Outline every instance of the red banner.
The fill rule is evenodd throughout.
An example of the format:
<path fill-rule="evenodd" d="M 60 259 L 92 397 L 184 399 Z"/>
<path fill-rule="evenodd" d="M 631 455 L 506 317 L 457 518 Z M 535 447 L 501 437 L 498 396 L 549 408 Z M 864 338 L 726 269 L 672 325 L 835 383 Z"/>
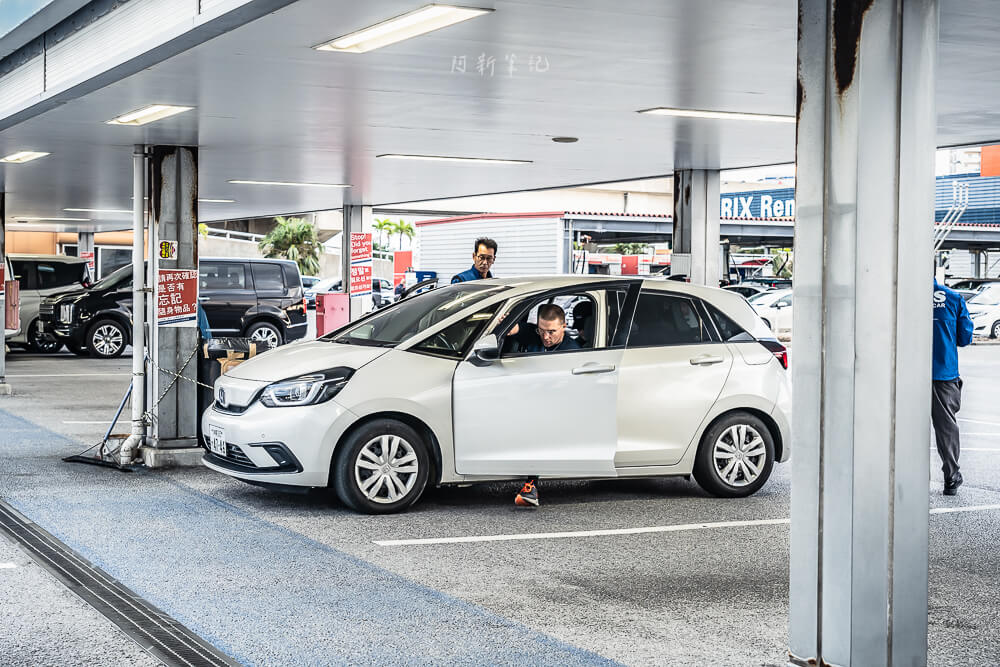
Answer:
<path fill-rule="evenodd" d="M 351 233 L 350 238 L 351 263 L 370 261 L 372 260 L 372 234 L 368 233 Z"/>
<path fill-rule="evenodd" d="M 160 269 L 156 286 L 157 304 L 157 325 L 162 326 L 178 325 L 183 326 L 197 326 L 198 270 Z"/>
<path fill-rule="evenodd" d="M 368 263 L 355 264 L 350 267 L 350 292 L 351 296 L 363 296 L 371 293 L 372 287 L 372 265 L 369 261 Z"/>

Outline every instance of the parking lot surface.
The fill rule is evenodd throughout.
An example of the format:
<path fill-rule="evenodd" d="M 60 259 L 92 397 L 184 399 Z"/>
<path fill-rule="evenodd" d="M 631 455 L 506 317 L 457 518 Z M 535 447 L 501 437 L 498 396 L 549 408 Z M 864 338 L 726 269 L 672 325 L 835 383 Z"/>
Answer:
<path fill-rule="evenodd" d="M 713 499 L 683 479 L 543 483 L 541 508 L 533 512 L 512 506 L 516 483 L 433 490 L 406 515 L 362 516 L 343 509 L 327 493 L 283 494 L 256 488 L 199 467 L 130 473 L 60 462 L 100 439 L 129 381 L 129 359 L 102 361 L 60 355 L 14 354 L 8 356 L 8 374 L 17 394 L 0 402 L 0 498 L 238 661 L 250 664 L 508 664 L 528 661 L 539 664 L 784 665 L 787 642 L 790 465 L 779 465 L 761 493 L 743 500 Z M 936 453 L 931 451 L 929 663 L 933 665 L 997 664 L 1000 648 L 994 629 L 1000 621 L 1000 438 L 1000 392 L 993 381 L 1000 369 L 1000 345 L 962 350 L 965 397 L 962 413 L 964 485 L 956 498 L 943 497 Z M 2 664 L 54 663 L 87 662 L 77 634 L 50 637 L 33 655 L 19 642 L 0 655 Z M 63 604 L 54 617 L 78 620 L 93 610 Z M 146 664 L 144 655 L 121 649 L 112 664 Z M 128 642 L 109 625 L 96 641 Z M 21 617 L 44 613 L 40 602 L 18 607 Z M 25 559 L 0 541 L 0 561 Z"/>

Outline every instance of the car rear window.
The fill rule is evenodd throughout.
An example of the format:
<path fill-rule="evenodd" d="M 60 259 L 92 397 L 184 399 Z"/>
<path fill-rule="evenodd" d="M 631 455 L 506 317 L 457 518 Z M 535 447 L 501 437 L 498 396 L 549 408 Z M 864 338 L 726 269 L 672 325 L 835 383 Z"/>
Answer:
<path fill-rule="evenodd" d="M 258 291 L 268 291 L 270 290 L 283 291 L 285 286 L 283 280 L 281 266 L 276 264 L 252 263 L 252 270 L 255 289 Z"/>
<path fill-rule="evenodd" d="M 724 342 L 739 342 L 754 341 L 754 338 L 734 321 L 713 305 L 706 303 L 705 305 L 715 324 Z"/>

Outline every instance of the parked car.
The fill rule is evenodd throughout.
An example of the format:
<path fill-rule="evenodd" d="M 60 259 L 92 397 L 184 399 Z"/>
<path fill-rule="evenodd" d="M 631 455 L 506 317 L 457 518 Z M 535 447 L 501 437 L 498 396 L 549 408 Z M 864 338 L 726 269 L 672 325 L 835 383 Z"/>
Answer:
<path fill-rule="evenodd" d="M 757 295 L 771 290 L 771 288 L 764 285 L 748 283 L 743 283 L 739 284 L 725 286 L 723 289 L 741 294 L 745 298 L 749 299 Z"/>
<path fill-rule="evenodd" d="M 994 338 L 1000 338 L 1000 285 L 991 285 L 980 289 L 971 299 L 966 300 L 970 316 L 973 321 L 974 335 L 987 336 Z"/>
<path fill-rule="evenodd" d="M 316 294 L 326 293 L 334 291 L 340 291 L 341 280 L 338 278 L 326 278 L 320 280 L 312 285 L 305 289 L 304 295 L 306 299 L 308 308 L 316 308 Z"/>
<path fill-rule="evenodd" d="M 301 276 L 301 278 L 303 289 L 307 290 L 312 287 L 317 283 L 321 281 L 321 278 L 314 276 Z"/>
<path fill-rule="evenodd" d="M 17 344 L 36 352 L 49 353 L 56 352 L 63 347 L 61 342 L 52 338 L 40 338 L 39 307 L 42 299 L 67 291 L 81 288 L 91 284 L 91 276 L 87 260 L 71 256 L 49 255 L 9 254 L 11 264 L 20 288 L 20 304 L 21 332 L 8 341 L 13 344 Z"/>
<path fill-rule="evenodd" d="M 373 304 L 376 309 L 389 305 L 397 299 L 394 288 L 391 281 L 381 278 L 372 278 L 372 290 Z M 306 292 L 306 297 L 310 308 L 315 308 L 316 302 L 316 294 L 342 291 L 342 281 L 338 278 L 333 278 L 322 281 Z"/>
<path fill-rule="evenodd" d="M 771 329 L 777 333 L 790 333 L 792 328 L 792 289 L 783 289 L 763 293 L 750 299 L 749 303 Z"/>
<path fill-rule="evenodd" d="M 775 462 L 789 459 L 789 398 L 786 351 L 740 295 L 718 289 L 654 279 L 584 276 L 469 281 L 409 297 L 316 340 L 259 355 L 228 371 L 215 383 L 214 404 L 202 414 L 206 467 L 238 479 L 265 486 L 332 487 L 343 503 L 361 513 L 401 512 L 418 500 L 427 487 L 539 475 L 549 478 L 605 478 L 693 475 L 702 488 L 720 497 L 750 496 L 764 485 Z M 520 348 L 512 327 L 534 330 L 539 306 L 566 298 L 573 302 L 578 349 L 540 353 Z"/>
<path fill-rule="evenodd" d="M 1000 283 L 1000 278 L 948 278 L 946 284 L 953 289 L 958 290 L 977 290 L 983 287 L 991 284 Z"/>
<path fill-rule="evenodd" d="M 268 259 L 202 258 L 199 264 L 199 300 L 209 321 L 213 336 L 248 336 L 265 349 L 304 337 L 307 329 L 305 302 L 297 265 L 293 261 Z M 62 342 L 74 353 L 106 358 L 120 356 L 131 341 L 132 267 L 128 265 L 117 270 L 88 289 L 73 290 L 43 300 L 39 314 L 44 326 L 43 336 Z"/>
<path fill-rule="evenodd" d="M 979 290 L 962 289 L 953 290 L 956 292 L 962 297 L 964 301 L 968 302 L 972 298 L 978 294 L 979 294 Z"/>

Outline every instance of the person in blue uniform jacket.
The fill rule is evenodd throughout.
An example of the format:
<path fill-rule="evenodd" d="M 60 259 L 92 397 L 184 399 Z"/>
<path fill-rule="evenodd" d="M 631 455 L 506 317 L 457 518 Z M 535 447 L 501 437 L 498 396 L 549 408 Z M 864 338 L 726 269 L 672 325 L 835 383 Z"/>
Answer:
<path fill-rule="evenodd" d="M 956 416 L 961 407 L 962 382 L 959 373 L 957 348 L 971 343 L 974 327 L 964 300 L 958 293 L 939 284 L 935 279 L 933 293 L 933 347 L 932 384 L 932 419 L 938 452 L 942 460 L 942 468 L 944 475 L 944 495 L 955 495 L 963 479 L 959 469 L 960 437 Z"/>
<path fill-rule="evenodd" d="M 515 325 L 508 334 L 518 342 L 518 353 L 547 353 L 582 349 L 577 341 L 565 335 L 566 325 L 565 311 L 559 306 L 554 304 L 543 304 L 538 309 L 536 327 Z M 537 507 L 539 503 L 537 477 L 533 477 L 525 482 L 515 499 L 515 505 L 525 507 Z"/>
<path fill-rule="evenodd" d="M 495 261 L 498 249 L 497 241 L 484 237 L 476 240 L 474 245 L 473 264 L 471 268 L 454 276 L 451 281 L 452 284 L 479 279 L 494 278 L 490 270 Z"/>

